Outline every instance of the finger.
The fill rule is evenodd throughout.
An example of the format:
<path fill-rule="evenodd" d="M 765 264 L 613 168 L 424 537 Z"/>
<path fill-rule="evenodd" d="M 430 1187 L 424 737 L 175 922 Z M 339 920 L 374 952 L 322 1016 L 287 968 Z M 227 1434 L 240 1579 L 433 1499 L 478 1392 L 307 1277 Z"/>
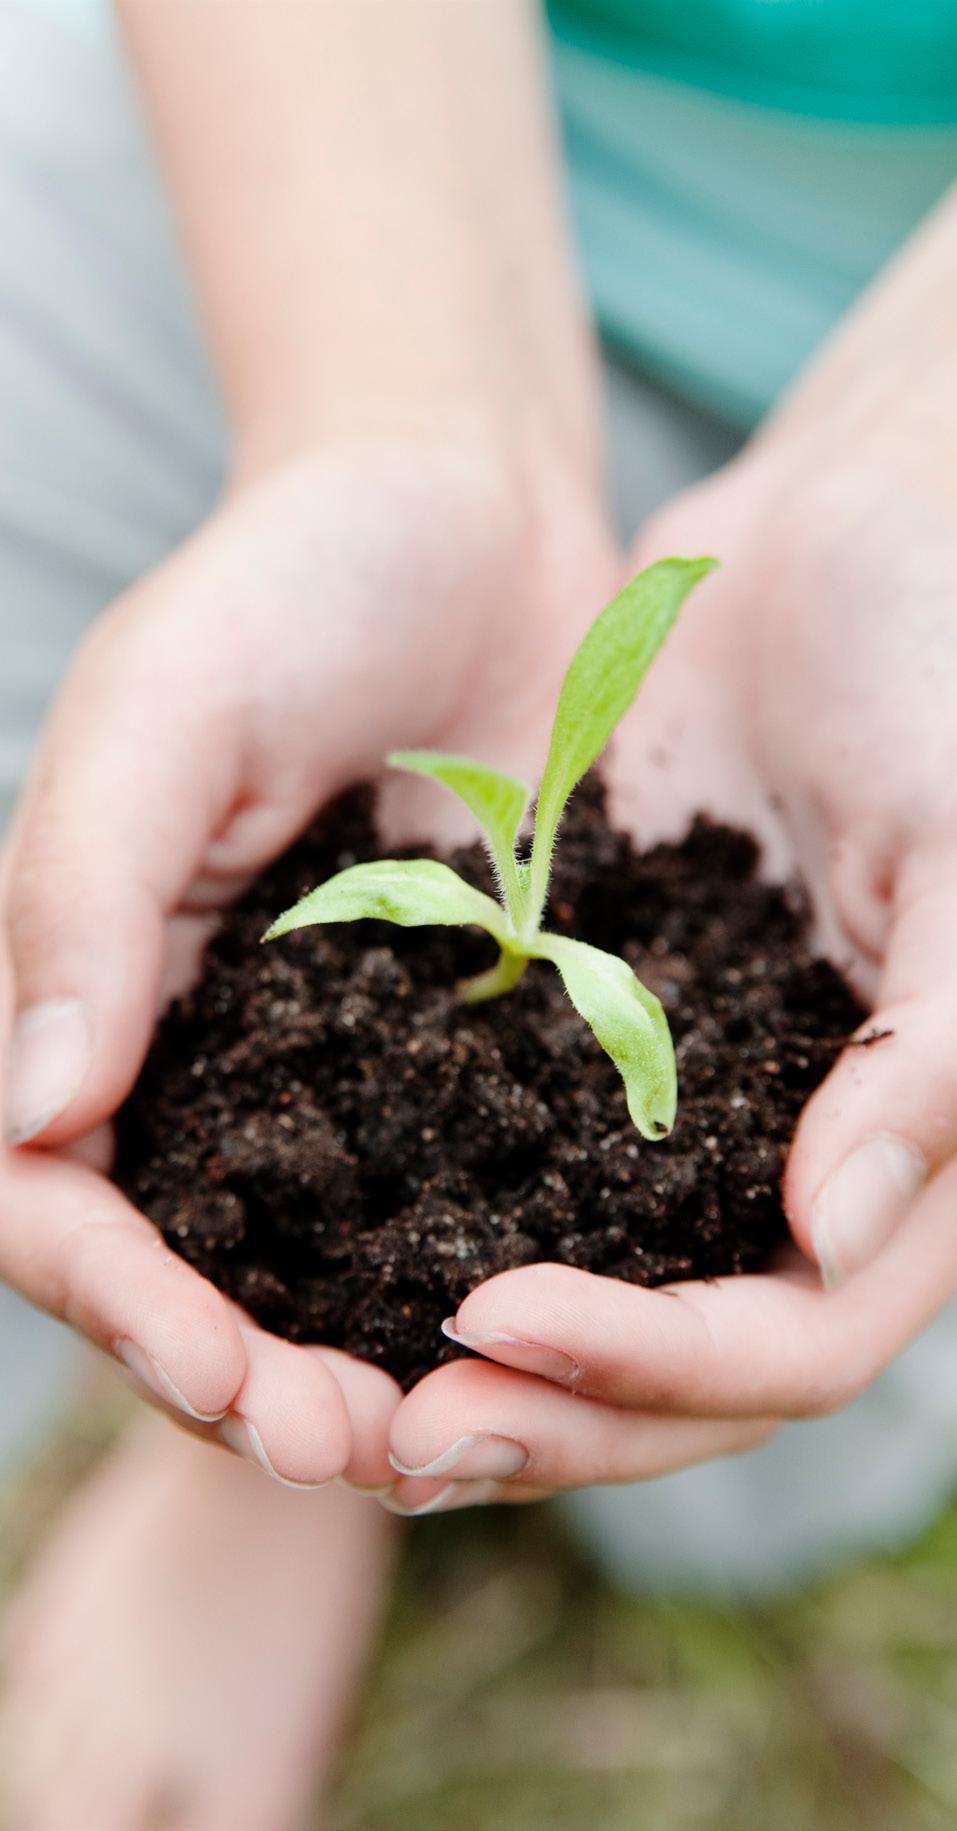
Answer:
<path fill-rule="evenodd" d="M 168 1248 L 158 1232 L 114 1187 L 82 1165 L 49 1153 L 9 1153 L 0 1167 L 0 1278 L 17 1287 L 34 1305 L 75 1326 L 122 1362 L 160 1402 L 187 1417 L 205 1421 L 223 1416 L 240 1388 L 246 1372 L 246 1354 L 237 1324 L 223 1296 Z"/>
<path fill-rule="evenodd" d="M 352 1434 L 345 1399 L 336 1378 L 319 1356 L 244 1322 L 239 1327 L 246 1353 L 246 1373 L 226 1418 L 213 1427 L 213 1434 L 231 1450 L 262 1468 L 266 1474 L 290 1487 L 311 1488 L 321 1486 L 341 1474 L 348 1464 L 352 1448 Z"/>
<path fill-rule="evenodd" d="M 531 1376 L 464 1360 L 438 1370 L 420 1383 L 398 1408 L 391 1430 L 391 1459 L 401 1478 L 394 1497 L 406 1506 L 418 1495 L 435 1510 L 441 1510 L 423 1484 L 453 1483 L 467 1487 L 479 1483 L 539 1491 L 647 1480 L 709 1458 L 750 1448 L 770 1434 L 774 1424 L 764 1419 L 669 1418 L 639 1411 L 627 1411 L 573 1395 Z"/>
<path fill-rule="evenodd" d="M 553 1489 L 489 1481 L 429 1481 L 400 1477 L 389 1492 L 379 1497 L 381 1505 L 389 1512 L 401 1518 L 413 1519 L 475 1507 L 495 1505 L 525 1506 L 553 1497 Z"/>
<path fill-rule="evenodd" d="M 697 1416 L 823 1416 L 853 1401 L 938 1313 L 957 1287 L 957 1232 L 952 1225 L 957 1197 L 957 1163 L 940 1171 L 878 1258 L 837 1289 L 823 1290 L 814 1269 L 793 1250 L 793 1265 L 770 1274 L 674 1285 L 667 1290 L 645 1290 L 559 1265 L 532 1266 L 505 1273 L 470 1294 L 455 1319 L 458 1338 L 494 1360 L 514 1352 L 509 1342 L 564 1356 L 577 1367 L 573 1389 L 618 1406 Z"/>
<path fill-rule="evenodd" d="M 338 1382 L 349 1414 L 352 1440 L 349 1459 L 342 1472 L 342 1480 L 358 1490 L 377 1494 L 392 1487 L 395 1478 L 388 1454 L 390 1424 L 403 1396 L 397 1383 L 381 1369 L 338 1350 L 324 1347 L 303 1350 L 323 1363 Z"/>
<path fill-rule="evenodd" d="M 111 1175 L 115 1159 L 115 1129 L 110 1123 L 105 1122 L 90 1131 L 64 1145 L 61 1149 L 62 1156 L 82 1164 L 104 1177 Z"/>
<path fill-rule="evenodd" d="M 9 955 L 9 949 L 2 929 L 0 929 L 0 1111 L 2 1113 L 4 1100 L 3 1067 L 6 1057 L 9 1033 L 14 1013 L 15 994 L 12 967 Z"/>
<path fill-rule="evenodd" d="M 792 1150 L 785 1181 L 785 1201 L 795 1238 L 819 1263 L 827 1282 L 834 1283 L 856 1271 L 879 1253 L 932 1173 L 954 1153 L 957 1143 L 957 972 L 954 962 L 954 938 L 957 933 L 957 857 L 931 850 L 911 863 L 896 890 L 878 1009 L 844 1053 L 805 1111 Z"/>
<path fill-rule="evenodd" d="M 13 833 L 4 871 L 4 907 L 17 988 L 18 1017 L 9 1057 L 5 1133 L 14 1144 L 41 1135 L 51 1142 L 85 1131 L 113 1111 L 132 1085 L 154 1020 L 164 962 L 165 924 L 198 869 L 207 835 L 224 818 L 233 783 L 227 764 L 231 745 L 214 717 L 200 742 L 202 709 L 198 687 L 184 667 L 177 688 L 162 679 L 157 649 L 142 642 L 135 626 L 106 622 L 82 647 L 45 736 Z"/>

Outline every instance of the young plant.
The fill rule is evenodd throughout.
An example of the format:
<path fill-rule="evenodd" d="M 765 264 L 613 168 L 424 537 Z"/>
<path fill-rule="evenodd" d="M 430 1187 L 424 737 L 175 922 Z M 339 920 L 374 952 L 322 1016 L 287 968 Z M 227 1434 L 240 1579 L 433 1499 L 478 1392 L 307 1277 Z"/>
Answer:
<path fill-rule="evenodd" d="M 430 860 L 368 862 L 341 871 L 280 916 L 262 939 L 268 941 L 311 924 L 380 918 L 402 926 L 476 925 L 486 930 L 500 948 L 495 966 L 458 986 L 462 999 L 473 1004 L 512 991 L 531 959 L 548 960 L 558 969 L 570 999 L 622 1075 L 631 1119 L 643 1136 L 654 1141 L 669 1133 L 675 1117 L 677 1087 L 673 1045 L 662 1006 L 623 960 L 579 940 L 544 932 L 541 927 L 558 824 L 570 794 L 596 759 L 630 704 L 689 591 L 717 562 L 671 558 L 655 563 L 630 582 L 599 614 L 574 655 L 561 688 L 536 809 L 530 856 L 518 856 L 518 834 L 532 793 L 527 783 L 468 758 L 422 750 L 392 753 L 388 764 L 441 782 L 464 802 L 482 827 L 498 882 L 498 902 L 463 880 L 445 864 Z"/>

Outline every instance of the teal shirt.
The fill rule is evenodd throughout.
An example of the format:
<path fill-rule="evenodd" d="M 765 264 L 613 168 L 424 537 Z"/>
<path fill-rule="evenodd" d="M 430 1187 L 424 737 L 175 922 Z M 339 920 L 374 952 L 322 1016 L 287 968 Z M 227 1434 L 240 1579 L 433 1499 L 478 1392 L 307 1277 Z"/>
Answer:
<path fill-rule="evenodd" d="M 746 428 L 755 422 L 828 334 L 837 319 L 957 176 L 957 0 L 550 0 L 554 71 L 568 161 L 571 208 L 587 284 L 601 331 L 609 344 L 647 373 Z"/>

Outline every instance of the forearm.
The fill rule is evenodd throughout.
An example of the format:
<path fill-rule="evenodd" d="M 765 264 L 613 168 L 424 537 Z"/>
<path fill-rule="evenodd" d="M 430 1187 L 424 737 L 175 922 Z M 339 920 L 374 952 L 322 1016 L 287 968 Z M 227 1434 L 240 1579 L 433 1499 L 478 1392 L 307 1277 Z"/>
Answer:
<path fill-rule="evenodd" d="M 532 0 L 183 0 L 117 0 L 173 194 L 215 357 L 239 439 L 260 463 L 316 440 L 462 416 L 478 416 L 494 437 L 550 440 L 594 478 L 598 443 L 590 341 L 566 248 L 555 153 Z"/>

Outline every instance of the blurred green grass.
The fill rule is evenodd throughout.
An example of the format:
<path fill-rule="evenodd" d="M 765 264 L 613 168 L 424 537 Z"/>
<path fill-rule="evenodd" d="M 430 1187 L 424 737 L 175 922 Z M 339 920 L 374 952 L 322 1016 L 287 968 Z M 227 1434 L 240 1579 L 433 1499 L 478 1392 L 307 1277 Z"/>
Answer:
<path fill-rule="evenodd" d="M 680 1831 L 944 1831 L 957 1825 L 957 1505 L 906 1555 L 865 1560 L 799 1596 L 754 1608 L 624 1596 L 608 1586 L 570 1547 L 549 1508 L 505 1510 L 424 1522 L 410 1534 L 385 1639 L 322 1831 Z M 9 1594 L 56 1509 L 116 1429 L 116 1414 L 101 1411 L 62 1435 L 21 1479 L 0 1488 L 0 1599 Z"/>

